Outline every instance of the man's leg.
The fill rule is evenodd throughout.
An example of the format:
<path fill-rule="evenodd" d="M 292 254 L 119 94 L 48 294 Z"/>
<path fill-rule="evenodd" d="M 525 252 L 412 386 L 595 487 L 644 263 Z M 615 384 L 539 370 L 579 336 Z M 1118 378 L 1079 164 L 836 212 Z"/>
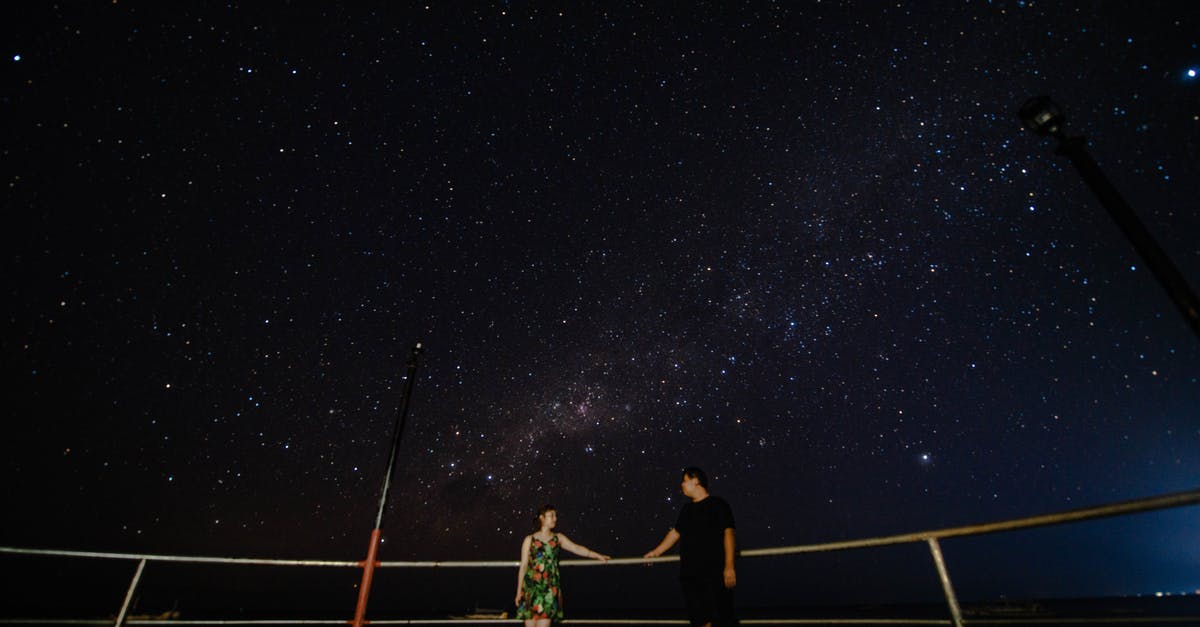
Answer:
<path fill-rule="evenodd" d="M 704 580 L 690 579 L 681 580 L 689 624 L 693 627 L 712 627 L 713 611 L 710 582 Z"/>

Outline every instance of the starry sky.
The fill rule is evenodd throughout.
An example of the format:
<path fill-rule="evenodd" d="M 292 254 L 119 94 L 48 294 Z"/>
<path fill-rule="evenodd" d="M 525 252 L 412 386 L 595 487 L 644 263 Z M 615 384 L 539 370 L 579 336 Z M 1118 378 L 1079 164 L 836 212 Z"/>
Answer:
<path fill-rule="evenodd" d="M 1194 287 L 1200 279 L 1200 6 L 1174 2 L 1044 4 L 1040 2 L 434 3 L 351 8 L 287 3 L 212 3 L 202 8 L 118 1 L 27 5 L 3 19 L 4 328 L 0 340 L 9 399 L 0 453 L 6 494 L 0 545 L 44 548 L 322 559 L 362 559 L 372 526 L 412 345 L 424 344 L 384 526 L 383 559 L 515 559 L 538 505 L 557 504 L 560 530 L 593 549 L 624 558 L 651 550 L 676 519 L 679 469 L 700 464 L 735 510 L 742 549 L 813 543 L 1013 518 L 1198 488 L 1200 481 L 1200 342 L 1055 144 L 1024 130 L 1015 112 L 1029 96 L 1052 94 L 1106 173 Z M 1116 595 L 1200 590 L 1200 510 L 1188 508 L 1070 527 L 944 542 L 947 564 L 964 599 Z M 885 598 L 941 598 L 929 553 L 920 545 L 876 552 L 743 560 L 739 604 L 762 606 Z M 678 607 L 674 566 L 585 569 L 568 588 L 581 607 Z M 433 581 L 441 607 L 499 607 L 512 600 L 512 572 L 474 572 L 470 593 Z M 397 574 L 381 576 L 372 599 L 417 608 Z M 320 594 L 352 608 L 358 575 L 347 571 Z M 613 600 L 623 580 L 653 593 Z M 130 564 L 113 574 L 118 603 Z"/>

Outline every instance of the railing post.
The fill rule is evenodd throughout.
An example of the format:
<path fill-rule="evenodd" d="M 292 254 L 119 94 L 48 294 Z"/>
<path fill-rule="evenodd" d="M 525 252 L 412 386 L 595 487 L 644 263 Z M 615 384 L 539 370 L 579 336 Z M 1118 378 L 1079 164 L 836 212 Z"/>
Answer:
<path fill-rule="evenodd" d="M 131 582 L 121 608 L 115 621 L 114 627 L 123 627 L 127 612 L 133 598 L 134 594 L 144 570 L 146 559 L 144 558 L 140 560 Z"/>
<path fill-rule="evenodd" d="M 938 572 L 951 614 L 952 622 L 955 627 L 963 627 L 963 622 L 961 611 L 950 579 L 948 573 L 940 547 L 936 537 L 929 537 L 927 541 Z"/>

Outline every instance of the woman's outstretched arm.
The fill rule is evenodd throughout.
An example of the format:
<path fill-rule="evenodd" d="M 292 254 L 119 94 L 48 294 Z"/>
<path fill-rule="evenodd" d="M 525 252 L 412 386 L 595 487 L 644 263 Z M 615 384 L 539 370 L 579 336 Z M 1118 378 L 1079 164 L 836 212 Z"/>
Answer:
<path fill-rule="evenodd" d="M 610 556 L 596 552 L 576 543 L 572 541 L 565 535 L 560 533 L 559 536 L 561 547 L 573 553 L 583 557 L 605 561 L 611 560 Z"/>

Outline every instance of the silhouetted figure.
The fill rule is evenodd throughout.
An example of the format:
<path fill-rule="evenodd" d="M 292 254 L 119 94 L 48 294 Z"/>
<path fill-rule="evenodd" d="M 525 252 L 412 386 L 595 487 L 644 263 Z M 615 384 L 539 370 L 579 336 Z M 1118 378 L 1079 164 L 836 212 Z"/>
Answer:
<path fill-rule="evenodd" d="M 681 490 L 691 501 L 684 505 L 674 527 L 670 529 L 657 547 L 643 557 L 658 557 L 678 542 L 680 546 L 680 579 L 690 624 L 696 627 L 723 627 L 736 624 L 737 620 L 733 609 L 733 592 L 736 585 L 735 555 L 736 549 L 735 525 L 732 510 L 724 499 L 709 494 L 707 477 L 703 470 L 691 466 L 682 472 Z"/>

